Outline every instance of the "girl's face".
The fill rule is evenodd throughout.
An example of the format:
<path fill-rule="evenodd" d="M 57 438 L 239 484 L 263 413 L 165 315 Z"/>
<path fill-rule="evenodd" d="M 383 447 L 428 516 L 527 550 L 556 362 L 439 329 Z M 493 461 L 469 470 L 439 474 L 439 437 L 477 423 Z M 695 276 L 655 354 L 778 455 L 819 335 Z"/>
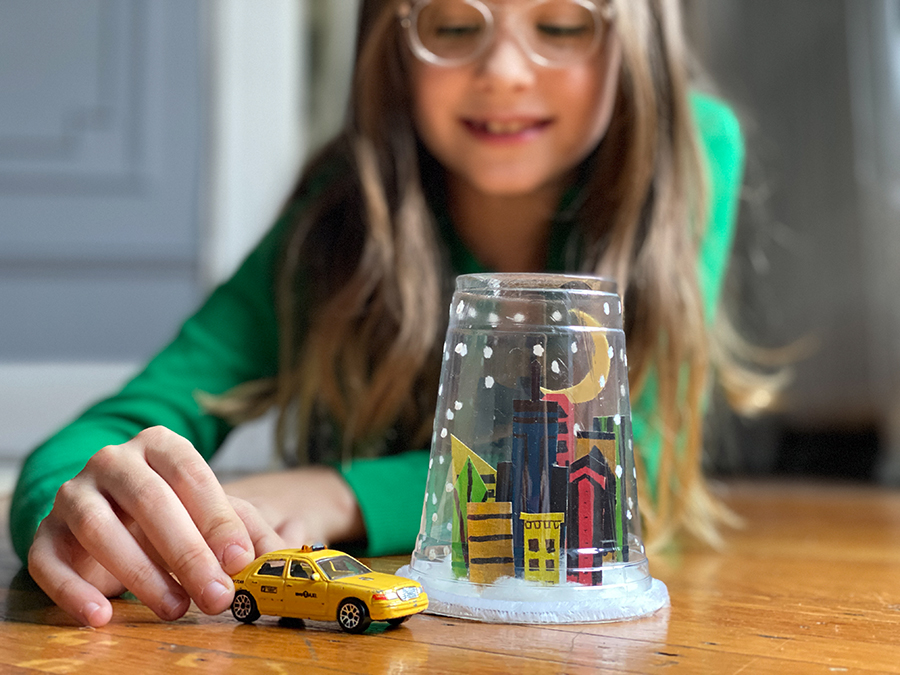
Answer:
<path fill-rule="evenodd" d="M 505 196 L 526 195 L 546 187 L 562 184 L 572 170 L 599 144 L 608 127 L 617 85 L 622 52 L 614 31 L 607 26 L 601 27 L 602 43 L 586 58 L 563 67 L 547 67 L 534 62 L 517 36 L 513 23 L 504 13 L 504 9 L 515 10 L 533 0 L 508 0 L 492 3 L 497 17 L 494 38 L 475 60 L 464 65 L 447 66 L 428 63 L 409 55 L 415 126 L 425 146 L 442 164 L 452 177 L 487 195 Z"/>

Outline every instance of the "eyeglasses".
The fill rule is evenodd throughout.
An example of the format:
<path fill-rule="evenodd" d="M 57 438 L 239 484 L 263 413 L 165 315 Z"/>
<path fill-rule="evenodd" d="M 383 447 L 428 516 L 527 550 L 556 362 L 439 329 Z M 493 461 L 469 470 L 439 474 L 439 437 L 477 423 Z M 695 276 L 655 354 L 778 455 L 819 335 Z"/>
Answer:
<path fill-rule="evenodd" d="M 399 16 L 412 50 L 416 57 L 425 62 L 448 67 L 464 65 L 478 59 L 488 48 L 494 39 L 500 14 L 509 20 L 512 34 L 520 47 L 535 64 L 548 67 L 564 67 L 584 60 L 596 49 L 602 40 L 604 23 L 612 20 L 614 11 L 608 0 L 602 0 L 601 6 L 591 0 L 532 0 L 519 4 L 486 3 L 480 0 L 422 0 L 401 5 Z"/>

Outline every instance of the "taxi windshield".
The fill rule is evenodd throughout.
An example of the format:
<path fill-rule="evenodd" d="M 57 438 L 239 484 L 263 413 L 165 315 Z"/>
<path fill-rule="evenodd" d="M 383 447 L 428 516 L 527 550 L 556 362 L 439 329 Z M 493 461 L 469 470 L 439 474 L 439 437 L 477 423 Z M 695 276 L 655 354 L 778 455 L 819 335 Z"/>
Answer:
<path fill-rule="evenodd" d="M 347 555 L 341 555 L 335 557 L 318 560 L 317 563 L 323 574 L 330 580 L 334 580 L 357 575 L 372 572 L 369 568 L 353 558 Z"/>

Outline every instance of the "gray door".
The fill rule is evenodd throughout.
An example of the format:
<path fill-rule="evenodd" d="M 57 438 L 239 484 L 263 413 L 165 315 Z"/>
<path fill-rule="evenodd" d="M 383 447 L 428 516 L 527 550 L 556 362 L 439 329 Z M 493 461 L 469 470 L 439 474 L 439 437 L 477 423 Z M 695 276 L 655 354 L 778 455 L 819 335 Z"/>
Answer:
<path fill-rule="evenodd" d="M 203 177 L 203 110 L 200 3 L 177 0 L 88 0 L 3 0 L 0 4 L 0 361 L 106 360 L 141 361 L 161 346 L 202 295 L 198 280 L 198 186 Z"/>

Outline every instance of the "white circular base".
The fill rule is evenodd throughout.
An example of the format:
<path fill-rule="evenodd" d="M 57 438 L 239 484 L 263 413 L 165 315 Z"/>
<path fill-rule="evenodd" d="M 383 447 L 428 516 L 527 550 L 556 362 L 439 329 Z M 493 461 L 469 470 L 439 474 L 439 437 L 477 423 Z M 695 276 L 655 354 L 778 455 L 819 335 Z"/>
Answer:
<path fill-rule="evenodd" d="M 508 599 L 500 597 L 484 597 L 476 584 L 454 582 L 452 586 L 404 565 L 395 574 L 417 581 L 422 584 L 429 598 L 428 613 L 493 623 L 535 624 L 597 623 L 633 619 L 648 615 L 671 604 L 665 584 L 656 579 L 651 579 L 645 590 L 636 590 L 632 584 L 626 593 L 622 586 L 602 587 L 581 587 L 577 594 L 561 593 L 566 599 L 551 601 L 525 601 L 513 599 L 521 594 L 514 594 Z"/>

